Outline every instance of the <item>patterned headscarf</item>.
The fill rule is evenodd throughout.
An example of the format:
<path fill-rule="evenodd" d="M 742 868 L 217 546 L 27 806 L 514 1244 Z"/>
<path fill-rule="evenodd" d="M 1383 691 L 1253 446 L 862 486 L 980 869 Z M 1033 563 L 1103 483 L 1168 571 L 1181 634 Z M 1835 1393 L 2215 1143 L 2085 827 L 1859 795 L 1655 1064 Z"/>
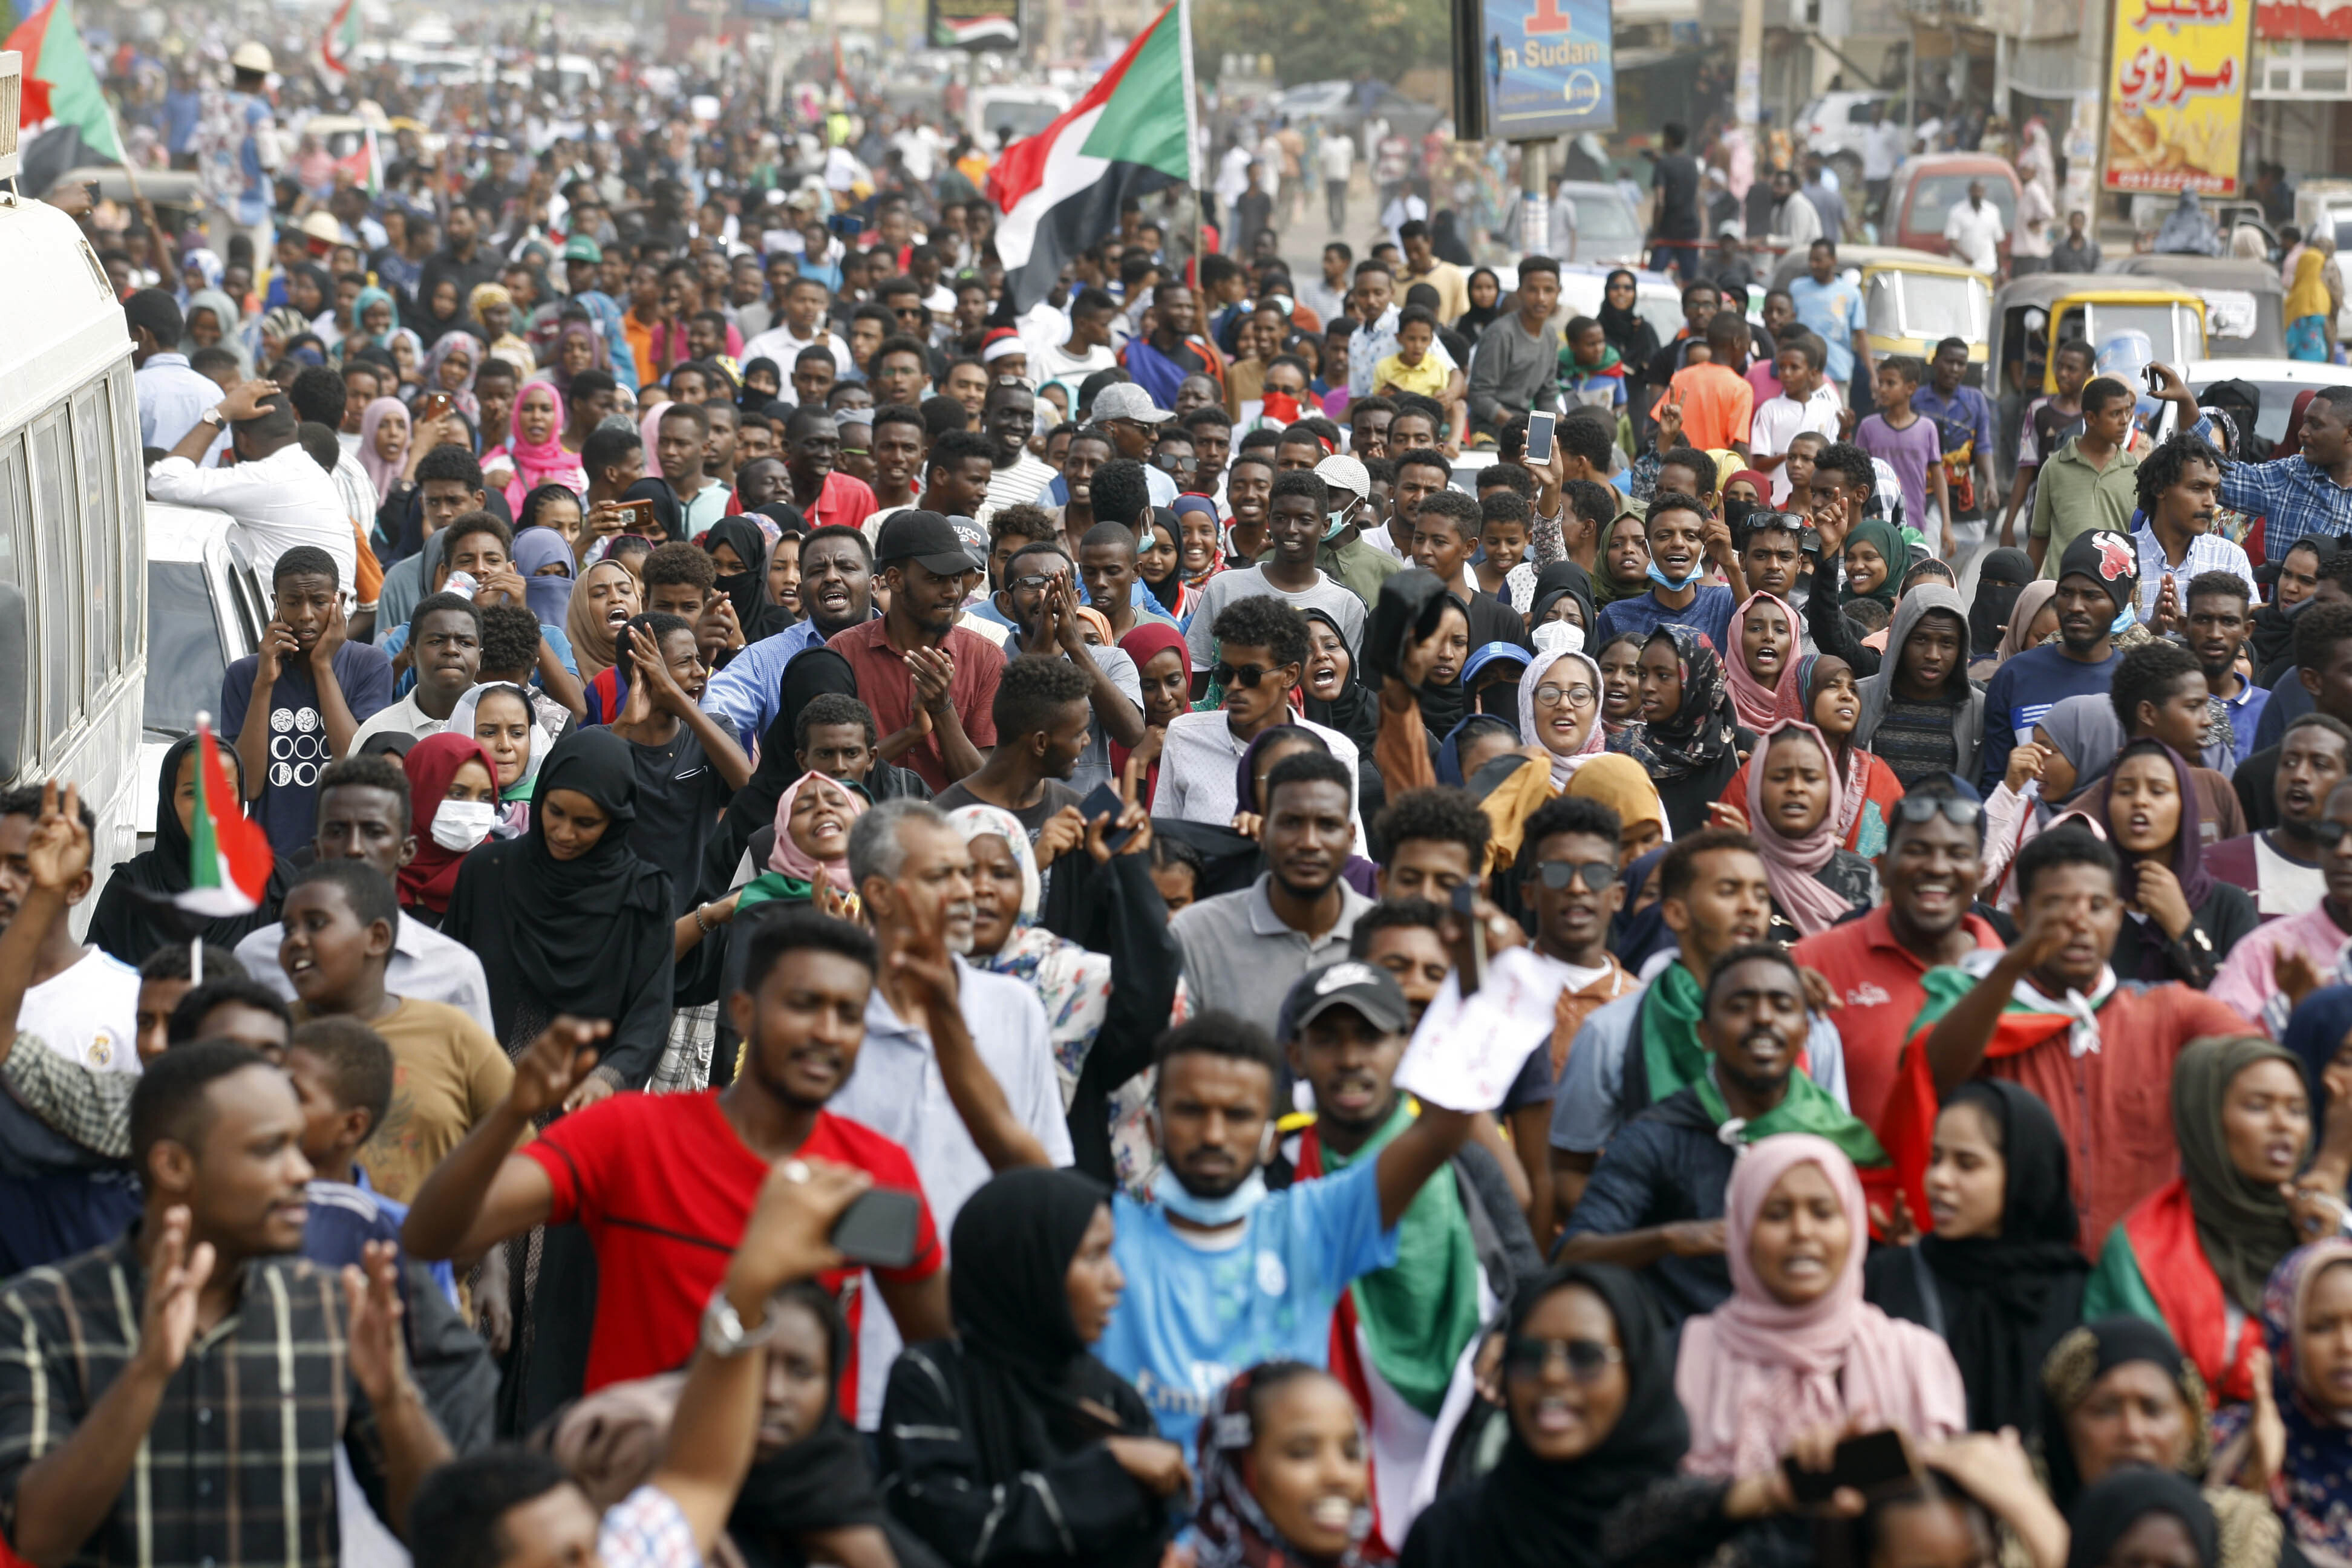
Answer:
<path fill-rule="evenodd" d="M 1668 623 L 1652 634 L 1651 642 L 1665 638 L 1675 647 L 1681 669 L 1681 703 L 1675 714 L 1658 724 L 1637 721 L 1617 737 L 1612 748 L 1633 757 L 1657 782 L 1675 782 L 1706 772 L 1735 747 L 1738 726 L 1722 659 L 1704 634 L 1687 626 Z"/>
<path fill-rule="evenodd" d="M 1274 1525 L 1250 1489 L 1242 1472 L 1243 1461 L 1257 1437 L 1250 1408 L 1255 1391 L 1299 1376 L 1328 1375 L 1293 1363 L 1263 1363 L 1238 1374 L 1225 1386 L 1216 1410 L 1202 1420 L 1199 1439 L 1201 1510 L 1194 1522 L 1200 1537 L 1195 1568 L 1288 1568 L 1307 1562 Z M 1369 1503 L 1357 1509 L 1349 1522 L 1349 1546 L 1331 1568 L 1357 1568 L 1374 1521 Z"/>

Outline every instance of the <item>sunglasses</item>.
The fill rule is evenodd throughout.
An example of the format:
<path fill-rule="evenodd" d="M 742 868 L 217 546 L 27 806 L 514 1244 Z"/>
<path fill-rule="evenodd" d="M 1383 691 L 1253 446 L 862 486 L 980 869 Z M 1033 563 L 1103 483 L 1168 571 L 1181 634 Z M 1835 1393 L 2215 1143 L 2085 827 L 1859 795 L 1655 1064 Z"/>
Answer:
<path fill-rule="evenodd" d="M 2308 824 L 2305 829 L 2314 839 L 2331 847 L 2339 844 L 2352 828 L 2338 821 L 2324 818 Z"/>
<path fill-rule="evenodd" d="M 1237 667 L 1220 661 L 1213 665 L 1210 673 L 1213 682 L 1220 687 L 1239 686 L 1244 689 L 1255 689 L 1272 671 L 1270 668 L 1249 665 Z"/>
<path fill-rule="evenodd" d="M 1589 890 L 1599 893 L 1618 877 L 1620 868 L 1608 861 L 1577 862 L 1563 860 L 1550 860 L 1538 863 L 1538 870 L 1544 886 L 1555 891 L 1564 890 L 1580 882 Z"/>
<path fill-rule="evenodd" d="M 1041 592 L 1058 579 L 1053 575 L 1029 574 L 1012 579 L 1009 585 L 1014 588 L 1033 592 Z"/>
<path fill-rule="evenodd" d="M 1983 808 L 1979 803 L 1958 797 L 1931 797 L 1906 796 L 1895 803 L 1895 817 L 1898 822 L 1915 826 L 1925 825 L 1939 815 L 1954 825 L 1965 827 L 1973 827 L 1982 816 Z"/>
<path fill-rule="evenodd" d="M 1512 1375 L 1539 1376 L 1546 1372 L 1556 1358 L 1564 1362 L 1570 1375 L 1580 1384 L 1595 1382 L 1608 1366 L 1620 1363 L 1624 1360 L 1622 1350 L 1596 1341 L 1581 1339 L 1566 1340 L 1513 1337 L 1507 1343 L 1504 1364 Z"/>

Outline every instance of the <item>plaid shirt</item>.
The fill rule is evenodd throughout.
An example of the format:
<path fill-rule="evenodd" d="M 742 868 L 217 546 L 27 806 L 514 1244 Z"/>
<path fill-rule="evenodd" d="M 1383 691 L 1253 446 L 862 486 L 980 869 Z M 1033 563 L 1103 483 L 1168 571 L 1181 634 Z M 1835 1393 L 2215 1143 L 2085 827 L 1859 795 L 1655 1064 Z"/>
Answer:
<path fill-rule="evenodd" d="M 129 1100 L 140 1079 L 135 1075 L 97 1070 L 58 1056 L 37 1037 L 20 1032 L 5 1065 L 0 1065 L 0 1081 L 11 1096 L 57 1132 L 93 1152 L 117 1159 L 129 1158 Z"/>
<path fill-rule="evenodd" d="M 339 1440 L 364 1445 L 352 1458 L 362 1474 L 379 1468 L 373 1423 L 349 1371 L 341 1291 L 331 1272 L 297 1257 L 247 1262 L 236 1310 L 194 1341 L 169 1383 L 114 1508 L 69 1561 L 79 1566 L 337 1568 L 341 1553 L 334 1450 Z M 17 1277 L 0 1289 L 0 1526 L 15 1537 L 18 1489 L 32 1464 L 63 1445 L 134 1356 L 145 1283 L 132 1230 L 110 1246 Z"/>
<path fill-rule="evenodd" d="M 2352 489 L 2336 484 L 2326 472 L 2299 455 L 2260 464 L 2226 460 L 2219 495 L 2224 506 L 2265 519 L 2263 540 L 2266 560 L 2282 560 L 2290 543 L 2307 535 L 2337 535 L 2352 531 Z M 2217 427 L 2210 416 L 2200 419 L 2191 432 L 2211 443 Z"/>
<path fill-rule="evenodd" d="M 642 1485 L 604 1513 L 600 1522 L 597 1553 L 600 1568 L 700 1568 L 702 1559 L 695 1548 L 691 1527 L 676 1501 L 656 1485 Z"/>

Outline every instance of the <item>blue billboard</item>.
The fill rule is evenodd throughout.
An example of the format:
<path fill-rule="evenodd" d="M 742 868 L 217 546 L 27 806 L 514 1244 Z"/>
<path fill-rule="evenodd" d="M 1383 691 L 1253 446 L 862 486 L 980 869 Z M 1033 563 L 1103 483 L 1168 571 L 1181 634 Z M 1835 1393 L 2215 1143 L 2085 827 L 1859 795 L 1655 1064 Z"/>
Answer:
<path fill-rule="evenodd" d="M 1483 39 L 1482 60 L 1486 135 L 1508 141 L 1545 140 L 1565 134 L 1614 129 L 1615 109 L 1610 0 L 1480 0 Z"/>

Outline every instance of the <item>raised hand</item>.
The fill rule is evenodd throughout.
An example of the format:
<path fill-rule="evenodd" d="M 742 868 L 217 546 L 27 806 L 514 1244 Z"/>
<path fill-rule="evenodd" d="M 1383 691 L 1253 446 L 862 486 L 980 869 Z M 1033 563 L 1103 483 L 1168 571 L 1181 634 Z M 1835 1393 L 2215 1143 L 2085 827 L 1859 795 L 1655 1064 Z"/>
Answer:
<path fill-rule="evenodd" d="M 267 626 L 257 650 L 257 677 L 259 681 L 273 684 L 293 662 L 301 657 L 299 639 L 289 624 L 273 618 Z M 404 646 L 404 656 L 408 650 Z"/>
<path fill-rule="evenodd" d="M 515 1065 L 515 1076 L 507 1098 L 509 1106 L 526 1119 L 534 1119 L 561 1105 L 576 1086 L 590 1075 L 598 1057 L 594 1045 L 611 1033 L 609 1022 L 560 1016 L 533 1041 Z"/>
<path fill-rule="evenodd" d="M 1100 814 L 1086 826 L 1086 846 L 1088 855 L 1099 864 L 1107 864 L 1113 855 L 1108 845 L 1108 835 L 1114 831 L 1127 831 L 1132 835 L 1118 853 L 1126 855 L 1144 854 L 1149 851 L 1152 837 L 1149 814 L 1141 803 L 1129 800 L 1115 818 L 1108 813 Z"/>
<path fill-rule="evenodd" d="M 764 1180 L 727 1274 L 726 1289 L 740 1308 L 744 1301 L 764 1301 L 784 1286 L 841 1266 L 842 1258 L 830 1240 L 831 1228 L 856 1198 L 872 1186 L 872 1178 L 862 1170 L 828 1162 L 794 1156 L 776 1162 Z"/>
<path fill-rule="evenodd" d="M 139 1355 L 166 1379 L 182 1365 L 195 1332 L 200 1294 L 215 1266 L 215 1249 L 209 1242 L 197 1245 L 191 1252 L 187 1246 L 192 1219 L 186 1205 L 173 1205 L 165 1211 L 152 1257 L 142 1310 Z"/>
<path fill-rule="evenodd" d="M 906 906 L 900 942 L 886 960 L 893 974 L 912 984 L 915 994 L 927 1015 L 935 1010 L 953 1011 L 957 1007 L 959 988 L 953 963 L 944 939 L 945 910 L 920 898 L 902 900 Z"/>
<path fill-rule="evenodd" d="M 334 599 L 326 626 L 311 649 L 309 658 L 318 679 L 324 680 L 331 674 L 333 656 L 348 641 L 348 625 L 341 596 L 339 593 Z"/>
<path fill-rule="evenodd" d="M 36 888 L 65 896 L 89 870 L 92 856 L 91 834 L 80 820 L 78 784 L 52 780 L 44 784 L 40 814 L 36 822 L 26 853 L 28 872 Z"/>
<path fill-rule="evenodd" d="M 348 1310 L 347 1342 L 352 1372 L 371 1402 L 380 1407 L 395 1395 L 405 1374 L 404 1341 L 401 1325 L 404 1310 L 398 1292 L 399 1247 L 389 1240 L 364 1243 L 362 1265 L 346 1265 L 341 1272 Z"/>
<path fill-rule="evenodd" d="M 1034 848 L 1035 858 L 1041 869 L 1086 840 L 1087 828 L 1086 821 L 1076 805 L 1066 806 L 1048 818 L 1041 829 Z"/>

